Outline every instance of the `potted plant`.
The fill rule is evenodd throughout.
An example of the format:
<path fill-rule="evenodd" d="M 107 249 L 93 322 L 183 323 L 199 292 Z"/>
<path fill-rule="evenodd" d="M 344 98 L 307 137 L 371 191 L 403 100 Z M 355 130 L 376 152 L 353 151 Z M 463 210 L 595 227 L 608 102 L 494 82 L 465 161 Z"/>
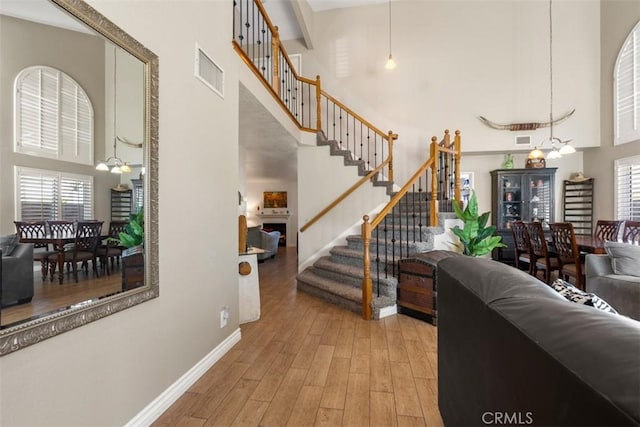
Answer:
<path fill-rule="evenodd" d="M 451 229 L 454 234 L 460 239 L 460 245 L 455 246 L 462 246 L 462 253 L 466 255 L 475 256 L 480 256 L 488 254 L 495 248 L 502 247 L 507 247 L 502 241 L 502 236 L 494 236 L 495 226 L 486 226 L 490 212 L 478 214 L 477 196 L 472 190 L 471 196 L 467 205 L 463 211 L 457 200 L 453 200 L 453 207 L 457 217 L 464 222 L 464 227 L 456 226 Z"/>
<path fill-rule="evenodd" d="M 117 241 L 119 245 L 125 248 L 122 252 L 122 291 L 138 287 L 144 285 L 144 219 L 143 210 L 141 209 L 135 214 L 131 214 L 129 221 L 124 231 L 119 233 Z"/>

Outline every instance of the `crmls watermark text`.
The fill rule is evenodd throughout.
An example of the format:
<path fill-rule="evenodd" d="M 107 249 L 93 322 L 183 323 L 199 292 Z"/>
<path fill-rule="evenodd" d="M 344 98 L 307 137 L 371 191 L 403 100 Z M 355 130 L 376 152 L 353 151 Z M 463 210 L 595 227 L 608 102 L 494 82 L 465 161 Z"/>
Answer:
<path fill-rule="evenodd" d="M 533 423 L 533 412 L 512 412 L 490 411 L 482 413 L 482 422 L 486 425 L 529 425 Z"/>

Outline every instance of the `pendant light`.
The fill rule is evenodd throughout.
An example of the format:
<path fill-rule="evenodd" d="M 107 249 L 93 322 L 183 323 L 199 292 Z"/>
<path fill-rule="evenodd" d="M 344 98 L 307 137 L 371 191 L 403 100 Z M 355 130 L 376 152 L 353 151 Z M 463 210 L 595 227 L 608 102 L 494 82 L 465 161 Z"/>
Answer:
<path fill-rule="evenodd" d="M 385 65 L 385 69 L 390 70 L 395 69 L 396 67 L 396 63 L 394 59 L 393 58 L 391 51 L 391 0 L 389 0 L 388 4 L 389 10 L 388 16 L 389 22 L 389 54 L 388 59 Z"/>
<path fill-rule="evenodd" d="M 562 157 L 562 155 L 575 153 L 575 148 L 568 144 L 571 140 L 562 141 L 560 138 L 554 136 L 553 102 L 553 25 L 552 4 L 552 0 L 549 0 L 549 61 L 550 65 L 549 69 L 550 81 L 550 112 L 549 116 L 550 124 L 550 135 L 548 139 L 551 146 L 551 150 L 547 156 L 548 159 L 557 159 Z M 540 158 L 541 151 L 536 147 L 529 154 L 528 158 Z M 542 146 L 546 140 L 540 145 Z"/>
<path fill-rule="evenodd" d="M 109 171 L 114 174 L 130 173 L 131 169 L 127 162 L 122 161 L 117 155 L 117 143 L 118 139 L 116 129 L 117 99 L 117 81 L 116 77 L 117 73 L 117 47 L 114 45 L 114 53 L 113 60 L 114 64 L 113 83 L 113 89 L 114 93 L 113 98 L 113 155 L 105 160 L 99 162 L 96 166 L 96 170 L 103 171 Z"/>

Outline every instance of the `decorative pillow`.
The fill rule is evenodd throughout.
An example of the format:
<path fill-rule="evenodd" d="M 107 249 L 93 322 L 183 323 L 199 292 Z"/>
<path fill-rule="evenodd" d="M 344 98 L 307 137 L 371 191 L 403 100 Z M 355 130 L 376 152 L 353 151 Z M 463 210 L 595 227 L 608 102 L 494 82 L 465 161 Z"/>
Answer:
<path fill-rule="evenodd" d="M 623 275 L 636 276 L 640 277 L 640 246 L 632 245 L 632 244 L 609 241 L 605 241 L 604 246 L 606 251 L 611 259 L 612 268 L 615 274 Z"/>
<path fill-rule="evenodd" d="M 0 249 L 2 252 L 2 256 L 10 256 L 13 251 L 17 245 L 19 241 L 17 233 L 12 235 L 0 236 Z"/>
<path fill-rule="evenodd" d="M 582 304 L 593 307 L 597 309 L 615 314 L 617 314 L 617 311 L 611 307 L 608 303 L 593 293 L 588 293 L 580 290 L 571 284 L 561 279 L 556 279 L 551 285 L 551 287 L 571 302 Z"/>

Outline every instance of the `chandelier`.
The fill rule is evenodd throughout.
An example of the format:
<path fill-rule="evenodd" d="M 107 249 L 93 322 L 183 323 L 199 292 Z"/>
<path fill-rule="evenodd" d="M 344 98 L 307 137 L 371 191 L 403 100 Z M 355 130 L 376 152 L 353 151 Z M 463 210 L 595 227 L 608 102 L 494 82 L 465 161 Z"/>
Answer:
<path fill-rule="evenodd" d="M 117 156 L 117 143 L 118 139 L 116 131 L 117 97 L 117 81 L 116 77 L 117 73 L 117 47 L 114 46 L 114 57 L 113 62 L 114 62 L 113 85 L 114 90 L 113 101 L 113 156 L 108 157 L 106 160 L 101 160 L 96 166 L 96 170 L 103 171 L 109 171 L 114 174 L 131 173 L 131 167 L 125 162 Z"/>

